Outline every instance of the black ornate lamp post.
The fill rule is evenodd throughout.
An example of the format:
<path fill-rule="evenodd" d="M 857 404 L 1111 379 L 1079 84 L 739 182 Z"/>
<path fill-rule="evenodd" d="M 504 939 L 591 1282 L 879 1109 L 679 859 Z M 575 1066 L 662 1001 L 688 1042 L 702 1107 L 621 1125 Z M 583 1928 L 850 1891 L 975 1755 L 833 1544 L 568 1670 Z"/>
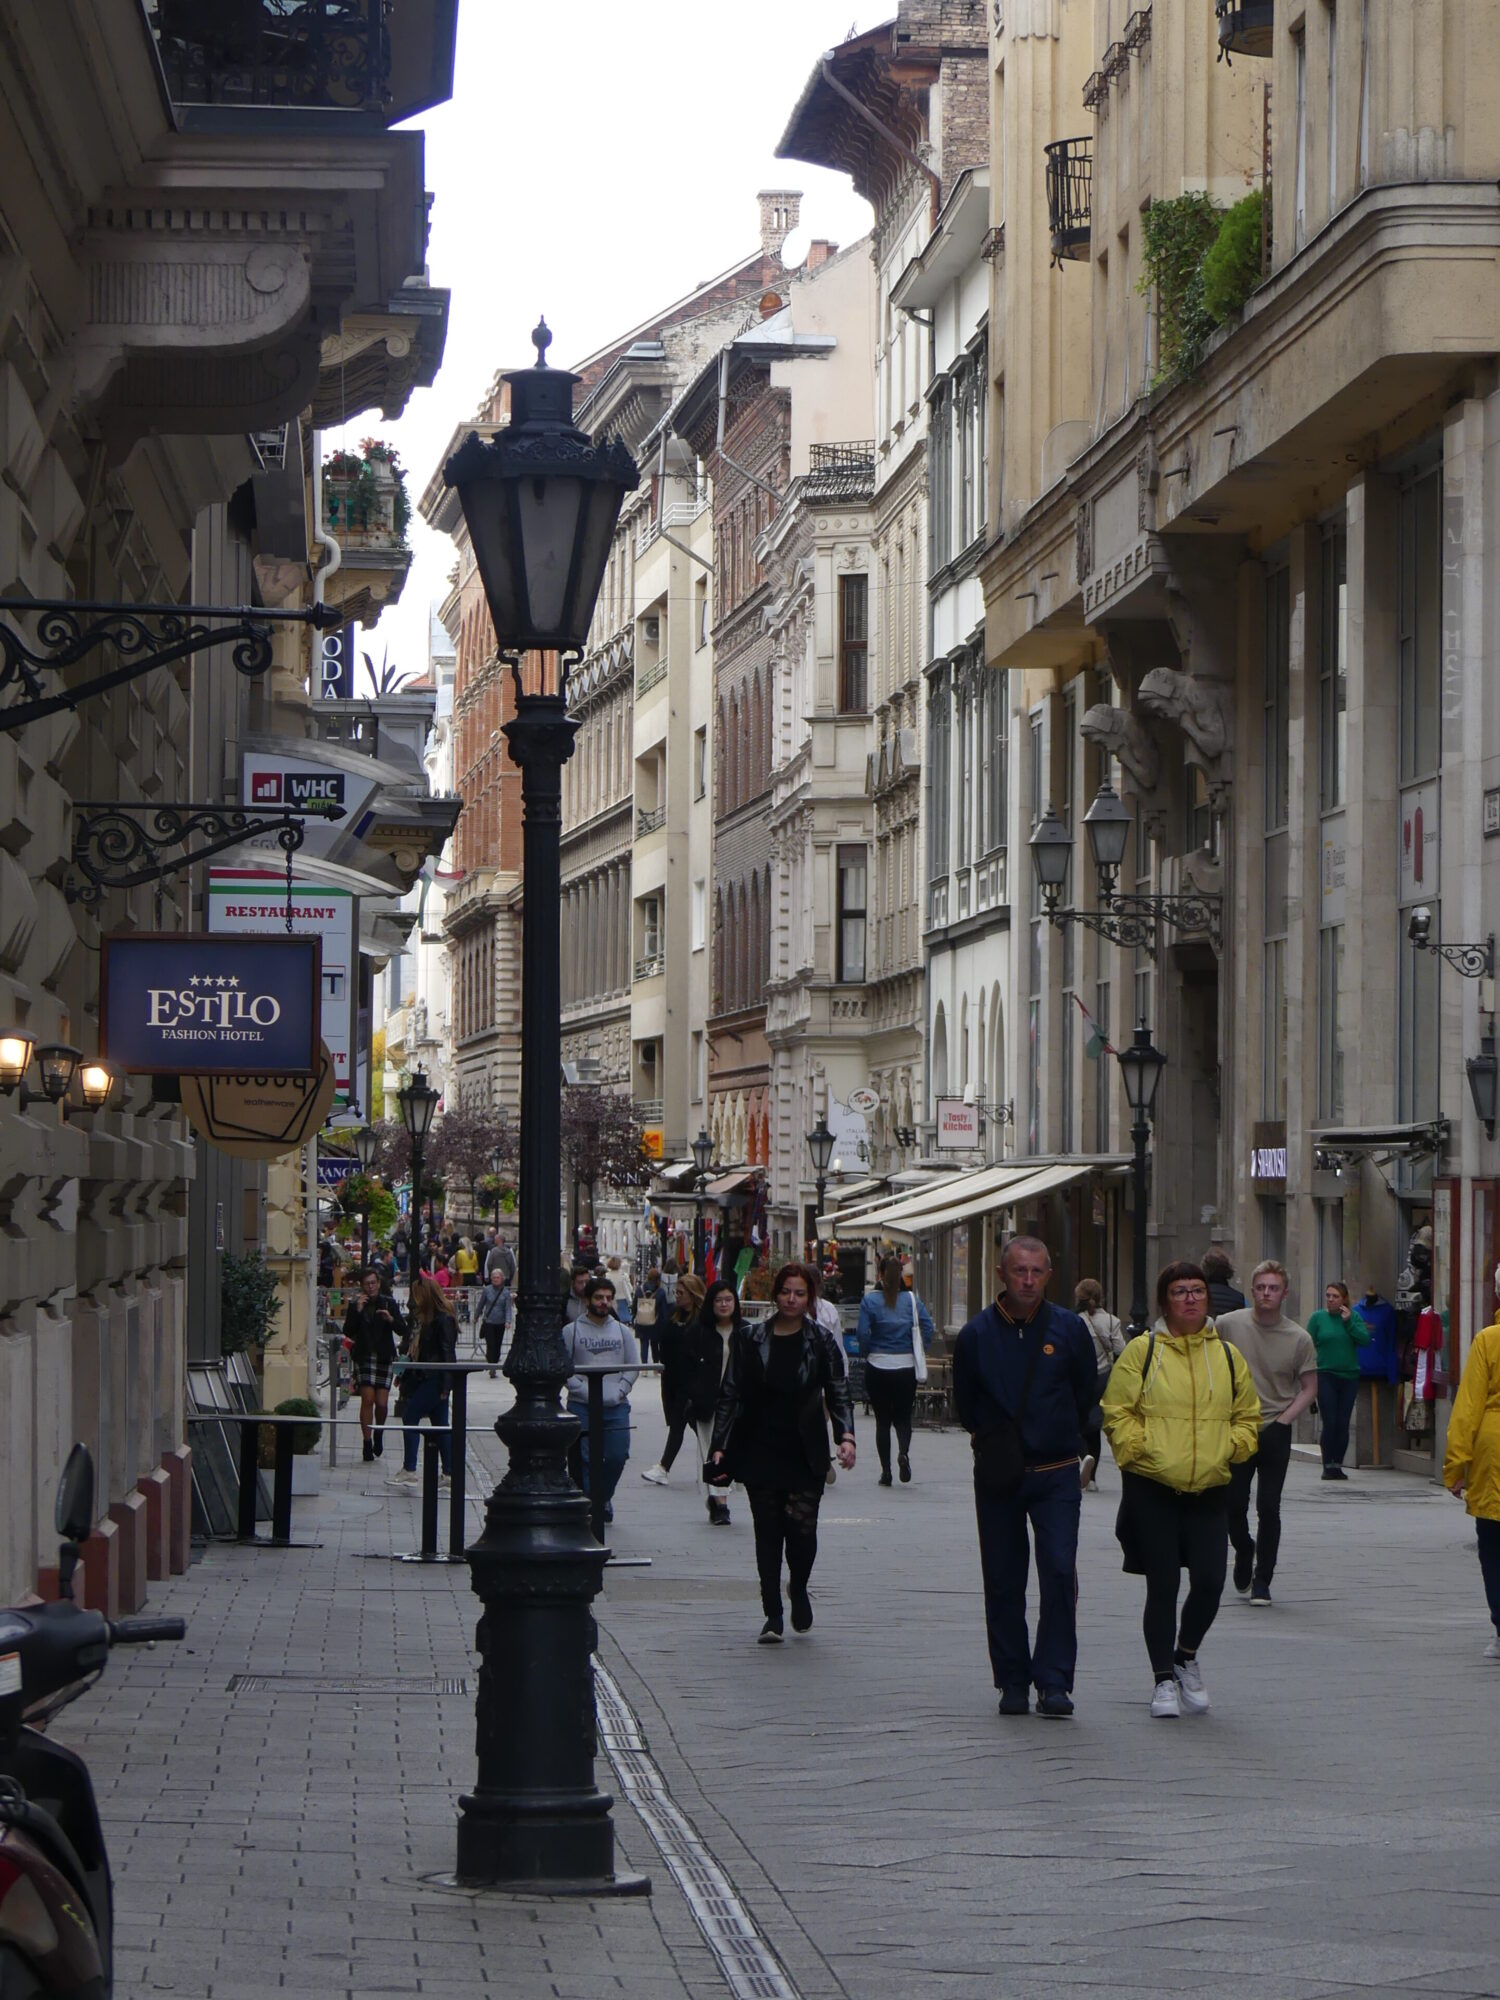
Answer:
<path fill-rule="evenodd" d="M 820 1116 L 819 1121 L 806 1137 L 815 1175 L 816 1204 L 815 1221 L 815 1257 L 820 1276 L 822 1268 L 821 1222 L 826 1194 L 826 1178 L 834 1147 L 834 1136 L 826 1124 L 826 1117 Z"/>
<path fill-rule="evenodd" d="M 413 1276 L 420 1270 L 420 1221 L 421 1175 L 425 1148 L 439 1099 L 439 1093 L 432 1089 L 423 1070 L 418 1068 L 402 1085 L 397 1094 L 398 1108 L 411 1145 L 411 1210 L 413 1221 Z"/>
<path fill-rule="evenodd" d="M 361 1270 L 369 1267 L 369 1201 L 368 1178 L 374 1165 L 379 1145 L 378 1134 L 366 1124 L 354 1136 L 353 1145 L 362 1180 L 366 1183 L 360 1205 L 362 1229 L 361 1252 Z"/>
<path fill-rule="evenodd" d="M 705 1126 L 700 1128 L 700 1133 L 692 1143 L 691 1148 L 695 1171 L 694 1271 L 701 1276 L 704 1267 L 704 1229 L 703 1202 L 709 1167 L 713 1151 L 713 1142 Z"/>
<path fill-rule="evenodd" d="M 1072 834 L 1051 805 L 1047 806 L 1028 841 L 1047 919 L 1060 929 L 1075 921 L 1123 948 L 1143 951 L 1156 959 L 1163 925 L 1187 935 L 1206 937 L 1216 951 L 1222 944 L 1222 896 L 1216 891 L 1191 891 L 1181 894 L 1120 894 L 1115 887 L 1132 823 L 1129 811 L 1106 780 L 1100 787 L 1083 820 L 1099 882 L 1101 908 L 1091 910 L 1062 906 L 1072 854 Z"/>
<path fill-rule="evenodd" d="M 1147 1272 L 1147 1148 L 1156 1093 L 1167 1058 L 1153 1046 L 1148 1028 L 1143 1022 L 1137 1027 L 1132 1044 L 1116 1054 L 1132 1116 L 1131 1134 L 1134 1148 L 1133 1175 L 1133 1254 L 1131 1332 L 1135 1335 L 1148 1329 Z"/>
<path fill-rule="evenodd" d="M 489 439 L 471 433 L 446 465 L 444 479 L 459 495 L 500 653 L 515 677 L 516 716 L 504 726 L 511 760 L 521 770 L 523 807 L 523 1014 L 526 1042 L 521 1084 L 519 1170 L 524 1197 L 519 1221 L 516 1333 L 504 1368 L 516 1387 L 515 1403 L 495 1426 L 509 1453 L 509 1468 L 489 1499 L 482 1535 L 466 1552 L 480 1603 L 477 1785 L 460 1800 L 456 1874 L 463 1883 L 589 1895 L 645 1888 L 644 1880 L 615 1874 L 611 1800 L 594 1785 L 593 1600 L 608 1553 L 590 1533 L 588 1504 L 569 1478 L 566 1453 L 579 1427 L 560 1400 L 569 1371 L 554 1289 L 560 1258 L 560 773 L 572 750 L 577 725 L 568 713 L 567 670 L 582 656 L 624 494 L 640 483 L 635 461 L 618 442 L 597 446 L 572 424 L 573 375 L 546 366 L 546 323 L 536 329 L 537 364 L 510 375 L 511 423 Z"/>

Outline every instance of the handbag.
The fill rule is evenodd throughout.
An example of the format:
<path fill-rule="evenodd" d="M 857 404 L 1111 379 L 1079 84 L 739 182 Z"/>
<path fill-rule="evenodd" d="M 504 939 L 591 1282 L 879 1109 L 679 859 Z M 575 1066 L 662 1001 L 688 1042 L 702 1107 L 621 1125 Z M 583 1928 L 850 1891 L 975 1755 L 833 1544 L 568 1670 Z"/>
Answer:
<path fill-rule="evenodd" d="M 1018 1490 L 1024 1477 L 1026 1466 L 1021 1430 L 1043 1342 L 1039 1339 L 1031 1349 L 1021 1395 L 1015 1417 L 1002 1411 L 993 1424 L 973 1435 L 972 1444 L 976 1488 L 990 1497 L 1007 1498 Z"/>
<path fill-rule="evenodd" d="M 925 1348 L 921 1335 L 916 1296 L 914 1292 L 908 1292 L 907 1296 L 911 1310 L 911 1333 L 914 1357 L 915 1377 L 917 1384 L 924 1384 L 928 1378 L 928 1372 Z"/>

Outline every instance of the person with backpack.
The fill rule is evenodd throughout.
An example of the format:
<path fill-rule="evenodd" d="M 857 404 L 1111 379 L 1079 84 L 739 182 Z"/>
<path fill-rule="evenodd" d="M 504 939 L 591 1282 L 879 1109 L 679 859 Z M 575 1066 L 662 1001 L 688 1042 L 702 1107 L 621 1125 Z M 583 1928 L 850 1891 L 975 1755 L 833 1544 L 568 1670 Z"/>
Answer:
<path fill-rule="evenodd" d="M 657 1332 L 659 1321 L 665 1317 L 665 1299 L 662 1289 L 661 1273 L 658 1266 L 652 1265 L 647 1270 L 634 1302 L 635 1314 L 634 1323 L 643 1364 L 652 1360 L 653 1347 L 657 1345 Z M 658 1346 L 657 1359 L 661 1358 Z"/>
<path fill-rule="evenodd" d="M 1077 1650 L 1076 1563 L 1081 1503 L 1079 1472 L 1081 1434 L 1094 1400 L 1096 1373 L 1093 1343 L 1080 1317 L 1045 1298 L 1053 1271 L 1047 1245 L 1034 1236 L 1015 1236 L 1005 1245 L 1000 1262 L 998 1299 L 961 1330 L 953 1353 L 952 1384 L 955 1415 L 972 1440 L 975 1501 L 989 1653 L 1002 1717 L 1029 1714 L 1032 1685 L 1038 1690 L 1038 1714 L 1053 1719 L 1070 1717 Z M 1035 1552 L 1040 1601 L 1034 1648 L 1027 1629 L 1028 1527 Z"/>
<path fill-rule="evenodd" d="M 1102 1402 L 1103 1422 L 1121 1472 L 1124 1489 L 1116 1531 L 1125 1554 L 1125 1569 L 1147 1578 L 1143 1630 L 1154 1681 L 1149 1713 L 1158 1720 L 1205 1712 L 1210 1705 L 1197 1654 L 1219 1608 L 1228 1566 L 1231 1468 L 1250 1460 L 1259 1445 L 1261 1405 L 1249 1368 L 1221 1338 L 1209 1312 L 1209 1285 L 1199 1264 L 1179 1260 L 1164 1267 L 1157 1284 L 1158 1329 L 1130 1340 L 1114 1367 Z M 1178 1622 L 1177 1605 L 1182 1569 L 1188 1570 L 1189 1590 Z"/>
<path fill-rule="evenodd" d="M 900 1258 L 889 1253 L 879 1261 L 877 1288 L 869 1291 L 861 1302 L 857 1331 L 860 1353 L 866 1358 L 866 1388 L 875 1418 L 881 1487 L 892 1486 L 891 1437 L 895 1429 L 901 1483 L 911 1481 L 910 1449 L 917 1380 L 917 1355 L 922 1353 L 925 1378 L 925 1354 L 935 1334 L 931 1316 L 914 1291 L 904 1288 Z"/>
<path fill-rule="evenodd" d="M 1080 1486 L 1085 1492 L 1092 1486 L 1097 1490 L 1095 1475 L 1102 1449 L 1102 1420 L 1100 1406 L 1114 1363 L 1125 1348 L 1125 1335 L 1120 1320 L 1104 1308 L 1102 1287 L 1097 1280 L 1086 1277 L 1075 1286 L 1074 1307 L 1088 1329 L 1094 1344 L 1097 1368 L 1095 1401 L 1084 1434 L 1085 1453 L 1080 1466 Z"/>

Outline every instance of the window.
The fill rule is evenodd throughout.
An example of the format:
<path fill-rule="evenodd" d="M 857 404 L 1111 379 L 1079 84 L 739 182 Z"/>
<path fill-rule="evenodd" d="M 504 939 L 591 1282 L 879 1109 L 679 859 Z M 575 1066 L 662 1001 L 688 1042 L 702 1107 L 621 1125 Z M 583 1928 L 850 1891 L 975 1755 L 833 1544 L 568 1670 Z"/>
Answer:
<path fill-rule="evenodd" d="M 1369 173 L 1370 105 L 1370 55 L 1369 0 L 1361 0 L 1361 59 L 1358 141 L 1358 185 L 1362 188 L 1367 184 Z"/>
<path fill-rule="evenodd" d="M 700 879 L 692 883 L 691 900 L 691 950 L 696 951 L 701 950 L 706 946 L 707 906 L 706 880 Z"/>
<path fill-rule="evenodd" d="M 693 1030 L 691 1036 L 691 1101 L 696 1104 L 702 1102 L 706 1095 L 706 1038 L 703 1030 Z"/>
<path fill-rule="evenodd" d="M 836 979 L 842 983 L 859 983 L 865 980 L 867 898 L 866 849 L 862 846 L 841 846 L 837 848 L 838 914 Z"/>
<path fill-rule="evenodd" d="M 841 713 L 865 713 L 868 708 L 868 577 L 863 574 L 846 574 L 839 579 L 839 615 L 838 704 Z"/>
<path fill-rule="evenodd" d="M 694 797 L 699 800 L 706 795 L 708 780 L 708 730 L 706 724 L 694 732 Z"/>
<path fill-rule="evenodd" d="M 972 663 L 966 663 L 958 673 L 956 689 L 957 731 L 957 864 L 961 870 L 967 867 L 973 857 L 975 764 L 976 676 Z M 967 893 L 967 884 L 961 886 L 961 896 Z M 960 900 L 959 911 L 964 914 L 964 903 Z"/>
<path fill-rule="evenodd" d="M 1318 962 L 1318 1116 L 1335 1123 L 1344 1118 L 1344 1011 L 1341 998 L 1344 958 L 1347 633 L 1346 536 L 1342 521 L 1325 527 L 1319 551 L 1319 750 L 1321 830 Z"/>
<path fill-rule="evenodd" d="M 1398 802 L 1398 1115 L 1403 1121 L 1433 1117 L 1439 1111 L 1439 956 L 1416 949 L 1407 936 L 1408 912 L 1422 904 L 1432 910 L 1432 942 L 1441 938 L 1439 889 L 1441 628 L 1442 562 L 1442 464 L 1432 463 L 1405 478 L 1398 497 L 1398 691 L 1400 792 Z"/>
<path fill-rule="evenodd" d="M 1345 803 L 1347 723 L 1347 627 L 1346 532 L 1342 522 L 1325 528 L 1320 551 L 1320 804 L 1324 811 L 1336 810 Z"/>
<path fill-rule="evenodd" d="M 949 670 L 946 665 L 935 671 L 930 684 L 928 703 L 928 827 L 929 877 L 934 882 L 946 879 L 949 868 L 950 767 L 951 759 L 951 703 L 949 689 Z"/>
<path fill-rule="evenodd" d="M 1327 128 L 1327 177 L 1328 209 L 1331 217 L 1337 206 L 1338 186 L 1338 58 L 1337 13 L 1333 0 L 1328 0 L 1326 8 L 1327 56 L 1326 122 Z"/>
<path fill-rule="evenodd" d="M 1262 1036 L 1262 1118 L 1280 1120 L 1286 1116 L 1286 963 L 1288 916 L 1290 697 L 1290 576 L 1283 566 L 1266 579 L 1263 720 L 1264 778 Z"/>
<path fill-rule="evenodd" d="M 982 680 L 984 704 L 980 762 L 982 849 L 987 855 L 1005 847 L 1008 783 L 1009 716 L 1007 671 L 984 669 Z"/>
<path fill-rule="evenodd" d="M 934 574 L 947 563 L 953 553 L 952 510 L 952 429 L 954 398 L 952 382 L 944 376 L 935 386 L 931 398 L 928 447 L 929 519 L 929 569 Z"/>
<path fill-rule="evenodd" d="M 642 899 L 640 904 L 641 928 L 641 946 L 643 959 L 651 960 L 659 957 L 661 940 L 660 925 L 660 900 L 653 895 Z"/>
<path fill-rule="evenodd" d="M 696 648 L 701 649 L 708 643 L 709 633 L 709 603 L 707 578 L 699 578 L 695 584 L 695 603 L 696 611 L 694 628 Z"/>

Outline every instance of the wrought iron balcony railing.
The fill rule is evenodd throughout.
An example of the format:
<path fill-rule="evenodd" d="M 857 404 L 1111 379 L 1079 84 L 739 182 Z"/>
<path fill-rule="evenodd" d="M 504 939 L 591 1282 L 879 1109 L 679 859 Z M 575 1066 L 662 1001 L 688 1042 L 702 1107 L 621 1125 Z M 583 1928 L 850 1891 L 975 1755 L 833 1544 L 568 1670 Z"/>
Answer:
<path fill-rule="evenodd" d="M 638 808 L 636 816 L 636 829 L 638 837 L 648 835 L 662 828 L 666 822 L 667 812 L 664 806 L 653 808 Z"/>
<path fill-rule="evenodd" d="M 367 112 L 385 116 L 391 104 L 391 51 L 386 21 L 388 0 L 149 0 L 148 13 L 170 94 L 175 104 Z"/>
<path fill-rule="evenodd" d="M 664 952 L 658 949 L 636 959 L 634 965 L 634 980 L 640 982 L 661 975 L 665 968 Z"/>
<path fill-rule="evenodd" d="M 819 494 L 854 495 L 873 488 L 875 473 L 875 446 L 874 440 L 810 445 L 807 485 Z"/>
<path fill-rule="evenodd" d="M 1052 259 L 1054 265 L 1066 260 L 1087 260 L 1090 249 L 1092 139 L 1087 136 L 1059 140 L 1045 146 L 1046 180 Z"/>
<path fill-rule="evenodd" d="M 1272 56 L 1274 41 L 1274 0 L 1215 0 L 1220 58 L 1228 60 L 1234 53 L 1267 58 Z"/>

